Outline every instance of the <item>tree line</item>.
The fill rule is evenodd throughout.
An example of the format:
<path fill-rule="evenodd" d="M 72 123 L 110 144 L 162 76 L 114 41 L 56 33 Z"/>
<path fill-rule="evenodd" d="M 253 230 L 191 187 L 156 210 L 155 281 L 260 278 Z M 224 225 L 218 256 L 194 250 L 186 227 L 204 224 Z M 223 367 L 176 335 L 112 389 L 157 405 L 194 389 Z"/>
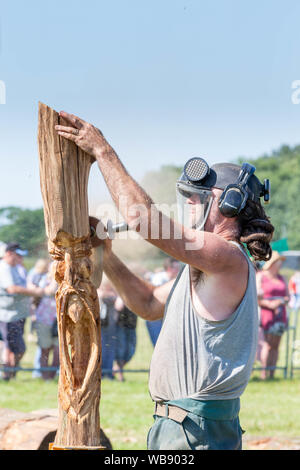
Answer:
<path fill-rule="evenodd" d="M 240 164 L 244 161 L 248 161 L 256 167 L 256 174 L 262 182 L 264 178 L 269 178 L 271 182 L 271 203 L 265 206 L 266 211 L 275 227 L 274 241 L 283 238 L 288 238 L 289 249 L 300 250 L 300 219 L 299 215 L 300 199 L 299 195 L 300 187 L 300 145 L 292 147 L 283 144 L 278 150 L 251 160 L 241 157 L 235 161 Z M 40 256 L 47 252 L 43 208 L 33 210 L 11 206 L 0 208 L 0 240 L 6 243 L 12 241 L 17 242 L 33 256 Z M 182 166 L 166 165 L 155 171 L 147 172 L 141 183 L 156 203 L 173 204 L 176 200 L 175 183 L 182 171 Z"/>

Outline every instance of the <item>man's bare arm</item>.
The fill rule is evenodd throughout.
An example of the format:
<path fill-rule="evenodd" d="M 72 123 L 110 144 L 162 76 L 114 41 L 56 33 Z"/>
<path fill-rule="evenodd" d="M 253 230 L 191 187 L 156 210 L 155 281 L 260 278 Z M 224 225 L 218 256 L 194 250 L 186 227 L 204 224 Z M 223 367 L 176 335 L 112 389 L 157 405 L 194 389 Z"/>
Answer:
<path fill-rule="evenodd" d="M 132 273 L 112 252 L 108 256 L 104 258 L 104 272 L 113 284 L 118 293 L 128 308 L 143 319 L 151 321 L 157 320 L 163 317 L 165 304 L 174 281 L 171 281 L 159 287 L 154 286 Z"/>
<path fill-rule="evenodd" d="M 155 209 L 153 202 L 149 196 L 129 174 L 117 155 L 98 129 L 75 116 L 63 112 L 61 115 L 69 122 L 72 127 L 56 126 L 59 135 L 73 141 L 83 150 L 96 158 L 99 167 L 113 200 L 130 227 L 140 233 L 143 238 L 176 259 L 208 274 L 215 274 L 225 272 L 239 271 L 240 265 L 244 265 L 244 271 L 247 267 L 243 255 L 222 237 L 212 233 L 198 231 L 184 227 Z M 139 215 L 140 225 L 136 226 L 137 215 L 130 210 L 135 207 L 143 208 L 143 213 Z M 170 227 L 170 237 L 164 238 L 162 230 L 168 223 Z M 155 238 L 152 234 L 153 219 L 157 225 Z M 193 243 L 193 249 L 186 248 Z M 121 205 L 126 201 L 126 206 Z"/>

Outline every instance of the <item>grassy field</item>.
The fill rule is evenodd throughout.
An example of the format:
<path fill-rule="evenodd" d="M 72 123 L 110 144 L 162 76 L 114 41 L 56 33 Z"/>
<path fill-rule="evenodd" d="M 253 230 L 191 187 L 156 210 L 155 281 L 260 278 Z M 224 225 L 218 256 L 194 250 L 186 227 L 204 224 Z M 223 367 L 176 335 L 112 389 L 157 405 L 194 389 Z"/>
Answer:
<path fill-rule="evenodd" d="M 274 380 L 263 382 L 259 381 L 259 372 L 255 372 L 241 400 L 241 412 L 240 417 L 242 428 L 246 430 L 245 436 L 266 437 L 281 437 L 300 438 L 300 375 L 298 371 L 293 380 L 283 380 L 283 371 L 278 371 Z M 102 395 L 100 408 L 101 424 L 111 441 L 114 449 L 129 450 L 146 449 L 146 439 L 148 430 L 152 423 L 153 405 L 148 392 L 148 373 L 127 373 L 125 382 L 110 381 L 106 379 L 102 381 Z M 50 382 L 44 382 L 40 379 L 33 379 L 30 372 L 19 372 L 16 378 L 9 382 L 0 381 L 0 407 L 13 409 L 26 412 L 41 409 L 57 408 L 57 380 Z M 138 321 L 138 341 L 136 354 L 128 365 L 128 369 L 148 369 L 152 352 L 152 347 L 143 320 Z M 22 362 L 22 367 L 32 367 L 36 345 L 30 342 L 26 354 Z M 285 343 L 283 339 L 280 362 L 283 365 Z"/>

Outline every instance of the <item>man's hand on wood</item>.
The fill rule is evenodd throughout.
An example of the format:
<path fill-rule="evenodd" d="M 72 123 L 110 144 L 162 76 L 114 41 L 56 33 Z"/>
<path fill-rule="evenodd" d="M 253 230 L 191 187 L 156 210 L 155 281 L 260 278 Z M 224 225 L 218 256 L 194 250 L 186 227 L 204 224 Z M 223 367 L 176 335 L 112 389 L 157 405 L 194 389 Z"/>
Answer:
<path fill-rule="evenodd" d="M 69 126 L 56 125 L 55 128 L 59 135 L 67 139 L 72 141 L 85 152 L 91 155 L 96 159 L 111 149 L 110 145 L 108 144 L 100 130 L 76 116 L 63 111 L 58 114 L 67 121 L 71 125 Z"/>

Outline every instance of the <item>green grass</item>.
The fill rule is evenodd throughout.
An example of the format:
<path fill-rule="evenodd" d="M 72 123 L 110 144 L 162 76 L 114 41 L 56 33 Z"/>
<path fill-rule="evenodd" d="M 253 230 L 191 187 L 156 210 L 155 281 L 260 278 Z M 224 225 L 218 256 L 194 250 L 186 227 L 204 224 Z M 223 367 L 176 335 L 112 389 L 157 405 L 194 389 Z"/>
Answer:
<path fill-rule="evenodd" d="M 258 379 L 259 373 L 255 372 L 241 400 L 241 412 L 240 417 L 242 428 L 246 430 L 245 437 L 300 437 L 300 375 L 299 370 L 295 375 L 294 379 L 283 380 L 283 372 L 277 371 L 275 380 L 262 382 Z M 153 404 L 148 391 L 148 373 L 127 373 L 125 382 L 110 381 L 106 379 L 102 381 L 102 392 L 100 408 L 101 427 L 105 430 L 112 443 L 114 449 L 128 450 L 145 449 L 147 433 L 153 421 Z M 30 372 L 19 372 L 16 378 L 9 382 L 0 381 L 0 407 L 27 412 L 39 409 L 57 408 L 57 380 L 50 382 L 44 382 L 40 379 L 33 379 Z M 144 320 L 139 320 L 137 333 L 138 337 L 136 354 L 126 368 L 132 369 L 148 369 L 153 349 L 149 339 Z M 28 347 L 22 362 L 22 367 L 32 367 L 34 355 L 36 347 L 35 343 L 27 343 Z M 284 352 L 285 340 L 282 341 L 280 363 L 284 363 Z"/>
<path fill-rule="evenodd" d="M 288 437 L 300 437 L 300 382 L 299 378 L 291 380 L 276 379 L 262 382 L 253 378 L 249 383 L 241 399 L 241 407 L 240 420 L 242 428 L 246 430 L 247 436 Z"/>

